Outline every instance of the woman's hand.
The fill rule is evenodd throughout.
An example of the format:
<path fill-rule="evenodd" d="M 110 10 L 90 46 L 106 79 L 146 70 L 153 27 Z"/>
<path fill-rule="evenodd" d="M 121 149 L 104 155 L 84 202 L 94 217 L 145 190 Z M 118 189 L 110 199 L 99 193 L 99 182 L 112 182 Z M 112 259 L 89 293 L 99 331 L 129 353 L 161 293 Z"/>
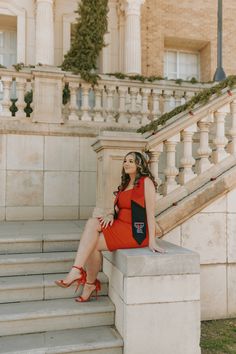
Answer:
<path fill-rule="evenodd" d="M 154 239 L 150 239 L 149 242 L 149 249 L 153 252 L 163 253 L 167 253 L 167 251 L 161 247 L 159 247 L 157 243 L 155 237 Z"/>
<path fill-rule="evenodd" d="M 109 215 L 99 217 L 98 219 L 100 223 L 103 228 L 107 228 L 107 226 L 111 226 L 113 224 L 114 220 L 114 215 L 112 214 L 107 214 Z"/>

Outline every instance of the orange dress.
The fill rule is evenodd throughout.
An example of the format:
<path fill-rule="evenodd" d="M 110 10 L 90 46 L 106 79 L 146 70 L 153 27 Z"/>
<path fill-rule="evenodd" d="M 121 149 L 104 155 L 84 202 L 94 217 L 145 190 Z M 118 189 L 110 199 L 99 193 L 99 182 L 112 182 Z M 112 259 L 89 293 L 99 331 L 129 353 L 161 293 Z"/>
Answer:
<path fill-rule="evenodd" d="M 148 231 L 147 229 L 146 237 L 140 246 L 133 237 L 132 230 L 131 197 L 132 193 L 132 189 L 124 191 L 120 192 L 117 205 L 119 209 L 118 218 L 114 220 L 113 224 L 106 228 L 102 228 L 102 232 L 104 235 L 108 249 L 112 251 L 119 249 L 132 248 L 140 248 L 148 246 Z"/>

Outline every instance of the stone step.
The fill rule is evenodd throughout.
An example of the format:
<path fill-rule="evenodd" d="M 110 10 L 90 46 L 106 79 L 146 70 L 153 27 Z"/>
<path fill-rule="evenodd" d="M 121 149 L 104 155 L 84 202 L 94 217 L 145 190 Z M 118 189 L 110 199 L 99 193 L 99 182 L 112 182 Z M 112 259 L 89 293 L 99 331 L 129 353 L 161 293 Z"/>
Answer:
<path fill-rule="evenodd" d="M 6 304 L 0 304 L 0 336 L 31 333 L 72 329 L 99 326 L 114 325 L 114 306 L 108 297 L 102 296 L 96 300 L 94 299 L 87 303 L 78 303 L 70 299 L 62 299 L 26 302 Z"/>
<path fill-rule="evenodd" d="M 63 279 L 66 273 L 61 274 L 34 275 L 22 276 L 0 277 L 0 303 L 20 302 L 25 301 L 44 300 L 57 299 L 68 298 L 72 298 L 79 295 L 80 291 L 75 294 L 76 285 L 72 285 L 69 289 L 64 289 L 59 287 L 54 283 L 55 279 Z M 108 294 L 108 280 L 104 273 L 100 272 L 98 278 L 101 282 L 102 287 L 100 293 L 99 291 L 99 296 L 103 296 Z"/>
<path fill-rule="evenodd" d="M 23 222 L 0 222 L 0 254 L 32 253 L 59 251 L 73 251 L 77 250 L 79 240 L 85 225 L 85 220 L 79 221 L 45 221 Z"/>
<path fill-rule="evenodd" d="M 0 260 L 0 276 L 29 275 L 36 274 L 40 274 L 61 273 L 68 272 L 72 265 L 75 257 L 75 252 L 54 252 L 50 253 L 43 253 L 23 254 L 1 255 Z"/>
<path fill-rule="evenodd" d="M 78 354 L 122 354 L 123 341 L 115 329 L 107 326 L 102 326 L 100 327 L 84 328 L 60 331 L 45 332 L 43 333 L 8 336 L 0 338 L 0 353 L 3 354 L 60 354 L 60 353 L 67 354 Z"/>

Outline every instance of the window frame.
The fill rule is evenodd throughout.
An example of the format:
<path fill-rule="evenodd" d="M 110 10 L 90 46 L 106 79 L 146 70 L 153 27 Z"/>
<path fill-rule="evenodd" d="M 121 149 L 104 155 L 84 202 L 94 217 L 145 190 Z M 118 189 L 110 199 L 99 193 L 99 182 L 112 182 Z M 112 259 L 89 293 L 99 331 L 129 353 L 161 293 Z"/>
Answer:
<path fill-rule="evenodd" d="M 182 50 L 169 48 L 165 48 L 164 51 L 164 78 L 165 76 L 168 80 L 168 60 L 166 63 L 166 53 L 169 52 L 175 52 L 176 54 L 176 80 L 179 79 L 183 79 L 179 76 L 180 72 L 180 53 L 189 54 L 193 54 L 197 56 L 197 63 L 198 61 L 197 68 L 197 77 L 195 77 L 199 82 L 200 80 L 200 55 L 199 51 Z M 165 70 L 165 66 L 167 66 L 167 69 L 165 73 Z M 184 78 L 183 80 L 185 80 Z"/>

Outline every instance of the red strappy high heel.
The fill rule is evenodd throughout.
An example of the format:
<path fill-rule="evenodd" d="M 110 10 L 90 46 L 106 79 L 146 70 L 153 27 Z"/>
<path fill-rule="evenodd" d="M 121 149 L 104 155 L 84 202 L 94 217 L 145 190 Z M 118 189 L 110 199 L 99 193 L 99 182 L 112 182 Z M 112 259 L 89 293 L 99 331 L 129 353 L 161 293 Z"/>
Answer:
<path fill-rule="evenodd" d="M 64 280 L 57 280 L 56 279 L 55 284 L 59 286 L 59 287 L 66 288 L 70 287 L 73 283 L 77 283 L 77 287 L 75 292 L 77 291 L 80 286 L 80 285 L 84 285 L 86 283 L 86 279 L 87 275 L 86 272 L 83 268 L 83 267 L 72 266 L 72 268 L 75 268 L 79 270 L 80 272 L 80 277 L 75 279 L 69 283 L 65 283 Z"/>
<path fill-rule="evenodd" d="M 75 299 L 76 302 L 86 302 L 90 301 L 91 297 L 95 296 L 93 294 L 92 296 L 93 292 L 96 292 L 96 301 L 98 296 L 97 294 L 99 290 L 100 292 L 101 288 L 101 284 L 99 280 L 97 279 L 92 283 L 87 282 L 84 284 L 93 285 L 95 286 L 95 289 L 92 290 L 89 296 L 85 299 L 84 297 L 80 296 L 79 296 L 76 298 Z"/>

